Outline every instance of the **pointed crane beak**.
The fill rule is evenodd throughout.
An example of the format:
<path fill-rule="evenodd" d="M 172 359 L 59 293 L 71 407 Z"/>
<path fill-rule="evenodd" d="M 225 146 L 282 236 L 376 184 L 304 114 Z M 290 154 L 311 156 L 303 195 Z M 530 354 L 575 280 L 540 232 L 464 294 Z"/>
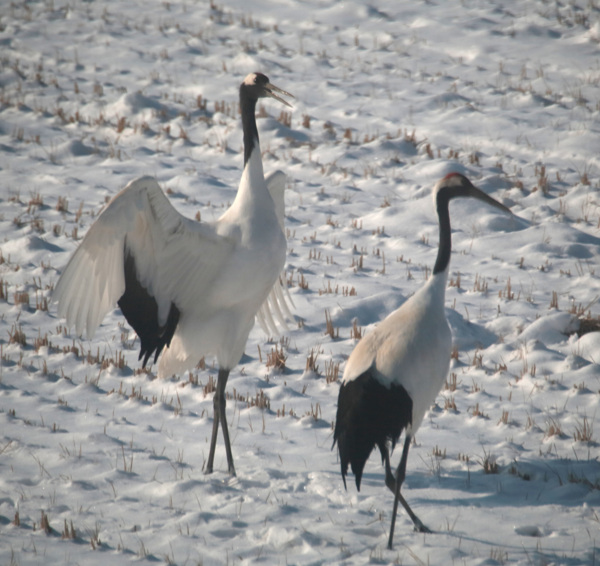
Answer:
<path fill-rule="evenodd" d="M 436 199 L 439 192 L 442 191 L 446 192 L 446 198 L 451 199 L 458 197 L 471 197 L 477 199 L 497 208 L 513 216 L 514 216 L 510 209 L 485 193 L 474 185 L 466 176 L 458 173 L 450 173 L 440 180 L 434 189 L 434 193 Z"/>
<path fill-rule="evenodd" d="M 279 88 L 269 82 L 264 87 L 267 96 L 275 99 L 287 106 L 291 108 L 291 104 L 284 99 L 280 96 L 278 94 L 284 95 L 293 98 L 295 97 L 293 95 Z"/>
<path fill-rule="evenodd" d="M 513 216 L 512 211 L 504 205 L 488 195 L 480 189 L 476 187 L 471 183 L 467 191 L 468 196 L 475 198 L 482 201 L 503 211 Z"/>

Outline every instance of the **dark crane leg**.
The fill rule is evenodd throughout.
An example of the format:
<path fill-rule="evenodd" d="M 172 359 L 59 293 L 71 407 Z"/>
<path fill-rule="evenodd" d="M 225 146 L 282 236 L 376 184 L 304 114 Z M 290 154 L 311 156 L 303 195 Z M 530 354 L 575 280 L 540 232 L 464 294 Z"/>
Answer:
<path fill-rule="evenodd" d="M 229 472 L 232 476 L 236 475 L 233 459 L 226 417 L 226 403 L 225 388 L 228 380 L 229 370 L 219 369 L 216 389 L 213 401 L 214 414 L 213 419 L 213 425 L 209 455 L 205 470 L 205 474 L 213 473 L 213 467 L 216 444 L 218 434 L 219 424 L 221 424 L 225 446 Z"/>
<path fill-rule="evenodd" d="M 392 545 L 398 506 L 398 502 L 400 502 L 413 522 L 415 530 L 419 532 L 429 533 L 431 532 L 414 513 L 400 492 L 401 486 L 405 478 L 407 459 L 412 436 L 407 434 L 405 438 L 402 455 L 395 476 L 392 472 L 389 457 L 389 453 L 387 449 L 384 455 L 386 474 L 386 485 L 395 495 L 388 545 L 388 549 L 392 550 Z"/>

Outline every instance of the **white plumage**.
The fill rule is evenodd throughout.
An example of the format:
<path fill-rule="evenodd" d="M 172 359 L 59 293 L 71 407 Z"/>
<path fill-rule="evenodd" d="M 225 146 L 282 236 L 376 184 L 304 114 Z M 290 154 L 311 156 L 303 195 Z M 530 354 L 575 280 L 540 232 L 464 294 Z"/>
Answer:
<path fill-rule="evenodd" d="M 369 371 L 380 384 L 388 388 L 392 385 L 401 384 L 412 400 L 412 420 L 407 426 L 407 432 L 416 431 L 432 401 L 440 390 L 446 378 L 449 366 L 452 341 L 451 332 L 444 311 L 445 288 L 447 283 L 446 271 L 442 277 L 432 277 L 398 309 L 392 312 L 357 344 L 345 366 L 342 383 L 346 383 L 354 380 Z M 402 372 L 402 380 L 398 381 L 399 367 Z M 422 355 L 425 349 L 435 355 Z"/>
<path fill-rule="evenodd" d="M 264 303 L 261 306 L 257 314 L 257 320 L 265 333 L 269 335 L 278 335 L 280 328 L 285 330 L 287 327 L 287 321 L 293 319 L 293 315 L 291 311 L 295 306 L 288 290 L 285 270 L 280 275 Z M 266 177 L 266 181 L 268 189 L 274 201 L 276 213 L 282 231 L 285 233 L 284 221 L 285 213 L 285 193 L 286 175 L 281 171 L 275 171 Z"/>
<path fill-rule="evenodd" d="M 240 102 L 244 135 L 244 169 L 236 197 L 228 210 L 215 222 L 195 222 L 177 213 L 153 177 L 143 177 L 133 181 L 114 198 L 92 226 L 70 260 L 57 284 L 53 297 L 59 303 L 58 312 L 80 333 L 86 332 L 90 339 L 104 317 L 117 303 L 139 336 L 144 365 L 153 354 L 155 362 L 160 353 L 158 376 L 166 376 L 193 368 L 204 355 L 215 355 L 219 365 L 213 433 L 206 471 L 212 472 L 217 429 L 221 421 L 225 441 L 229 471 L 235 475 L 226 423 L 224 391 L 229 372 L 239 361 L 259 309 L 269 330 L 276 329 L 272 308 L 280 323 L 289 312 L 280 275 L 285 261 L 286 241 L 283 229 L 283 192 L 285 177 L 280 171 L 271 176 L 274 199 L 265 181 L 255 118 L 255 106 L 259 97 L 272 97 L 288 105 L 277 93 L 292 96 L 273 85 L 261 73 L 252 73 L 240 85 Z"/>
<path fill-rule="evenodd" d="M 411 440 L 446 379 L 449 366 L 452 340 L 444 305 L 451 251 L 451 231 L 448 206 L 451 199 L 457 197 L 474 197 L 509 213 L 508 209 L 475 187 L 461 174 L 451 173 L 439 181 L 432 191 L 439 222 L 439 249 L 432 275 L 422 288 L 381 322 L 357 344 L 346 364 L 339 394 L 334 439 L 338 446 L 344 485 L 349 464 L 359 490 L 365 464 L 375 445 L 379 448 L 385 468 L 386 484 L 395 496 L 388 546 L 392 547 L 393 536 L 398 502 L 402 504 L 412 520 L 417 531 L 430 532 L 414 513 L 399 491 L 405 476 L 407 458 Z M 391 469 L 388 444 L 393 448 L 404 430 L 405 436 L 402 455 L 395 476 Z"/>

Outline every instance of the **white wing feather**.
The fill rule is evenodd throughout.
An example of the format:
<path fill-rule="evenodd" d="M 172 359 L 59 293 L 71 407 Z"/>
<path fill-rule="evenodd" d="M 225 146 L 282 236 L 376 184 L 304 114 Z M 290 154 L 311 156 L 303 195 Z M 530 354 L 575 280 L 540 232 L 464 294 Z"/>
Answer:
<path fill-rule="evenodd" d="M 280 335 L 280 327 L 285 331 L 288 327 L 287 320 L 294 320 L 290 306 L 296 308 L 288 290 L 285 271 L 283 271 L 275 283 L 266 299 L 257 313 L 256 317 L 264 333 L 270 335 Z M 267 176 L 265 180 L 269 191 L 273 199 L 278 220 L 283 233 L 285 234 L 284 220 L 285 214 L 285 199 L 284 199 L 286 176 L 282 171 L 278 170 Z"/>
<path fill-rule="evenodd" d="M 210 285 L 228 259 L 234 246 L 233 240 L 218 234 L 212 224 L 192 222 L 175 210 L 153 177 L 143 177 L 129 183 L 109 204 L 89 230 L 67 265 L 53 293 L 53 300 L 59 302 L 58 313 L 81 334 L 85 331 L 88 337 L 92 338 L 97 327 L 125 291 L 124 264 L 125 245 L 134 256 L 140 282 L 157 301 L 161 325 L 166 321 L 172 301 L 178 305 L 198 305 L 198 289 L 208 289 L 203 302 L 210 301 Z"/>

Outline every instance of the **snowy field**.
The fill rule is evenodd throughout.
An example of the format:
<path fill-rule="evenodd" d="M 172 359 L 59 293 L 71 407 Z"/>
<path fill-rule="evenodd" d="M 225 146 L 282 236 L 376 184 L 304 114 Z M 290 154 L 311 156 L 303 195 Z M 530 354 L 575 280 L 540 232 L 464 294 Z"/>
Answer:
<path fill-rule="evenodd" d="M 600 192 L 600 6 L 596 0 L 458 2 L 285 0 L 281 2 L 230 0 L 206 2 L 17 0 L 0 6 L 0 565 L 243 564 L 331 564 L 590 565 L 600 563 Z M 257 69 L 296 97 L 292 111 L 269 99 L 259 104 L 258 121 L 265 171 L 286 171 L 287 278 L 297 317 L 283 336 L 268 337 L 256 324 L 242 360 L 229 377 L 228 414 L 238 478 L 230 478 L 220 437 L 213 475 L 203 474 L 212 422 L 213 359 L 187 374 L 160 381 L 137 362 L 139 342 L 117 310 L 107 316 L 92 342 L 77 336 L 57 315 L 51 291 L 67 261 L 109 198 L 142 173 L 154 175 L 179 211 L 193 219 L 216 220 L 233 200 L 243 163 L 238 87 L 246 74 Z M 377 452 L 369 459 L 359 494 L 351 478 L 345 492 L 332 439 L 339 383 L 346 359 L 360 336 L 416 291 L 432 271 L 439 236 L 430 193 L 435 181 L 450 171 L 462 172 L 521 219 L 515 220 L 473 200 L 452 202 L 453 253 L 445 306 L 455 343 L 448 380 L 425 419 L 410 453 L 404 496 L 433 534 L 415 534 L 405 513 L 399 512 L 393 551 L 386 548 L 392 502 Z"/>

